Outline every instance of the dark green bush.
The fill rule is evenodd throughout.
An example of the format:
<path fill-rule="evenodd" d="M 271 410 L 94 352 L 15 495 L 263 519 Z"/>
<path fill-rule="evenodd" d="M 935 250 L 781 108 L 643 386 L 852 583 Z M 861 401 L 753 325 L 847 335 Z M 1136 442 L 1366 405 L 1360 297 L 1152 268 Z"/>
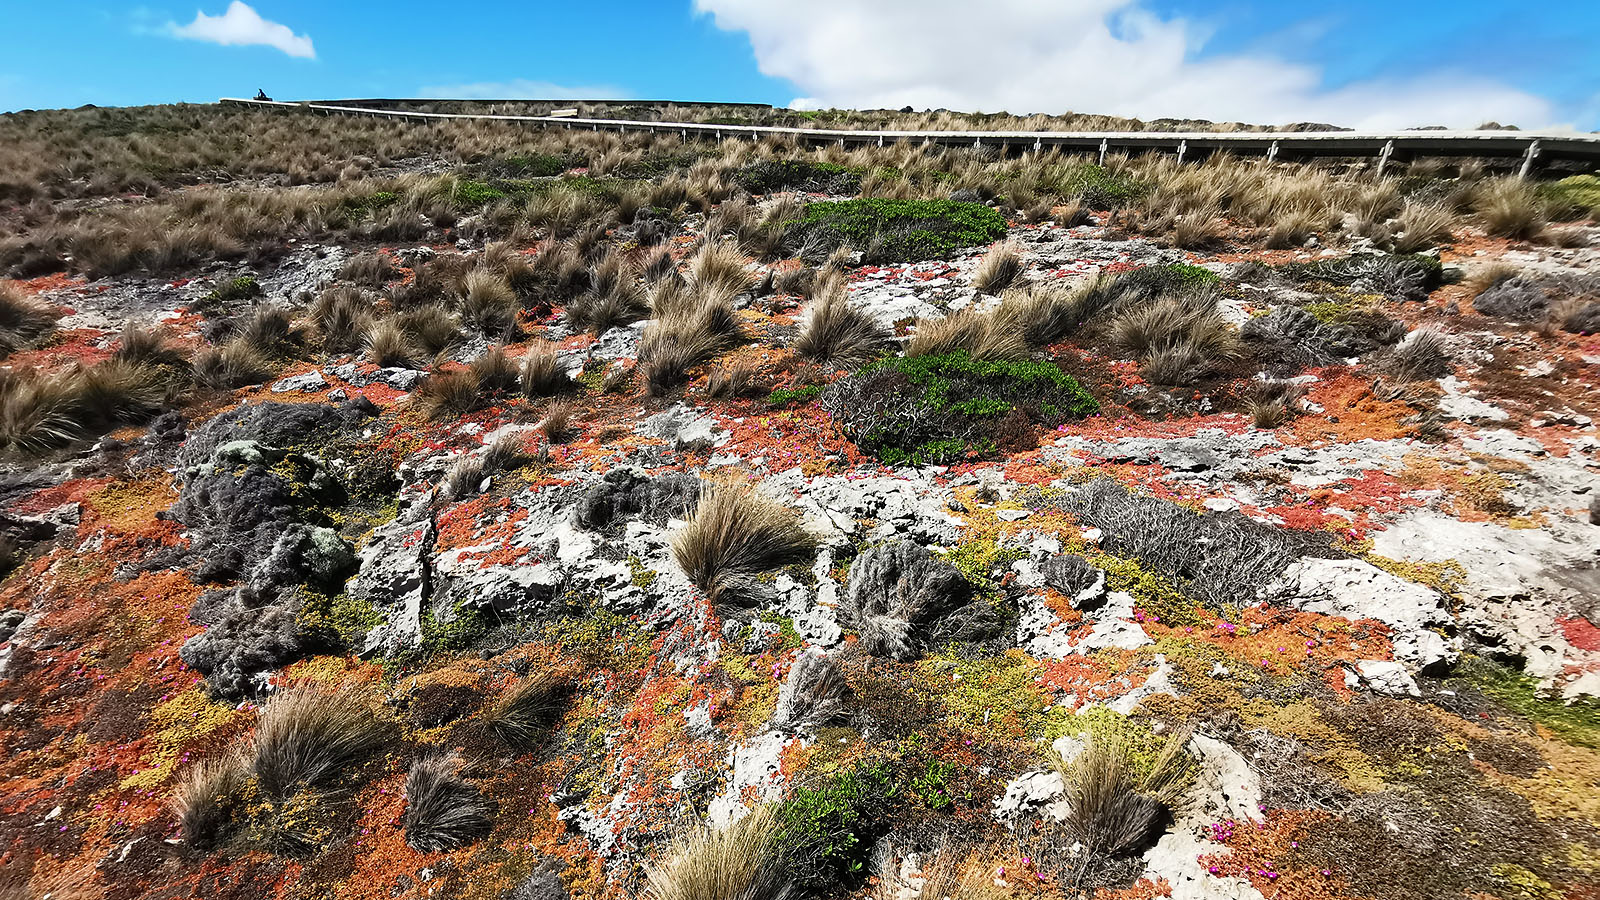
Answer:
<path fill-rule="evenodd" d="M 773 406 L 783 406 L 798 402 L 809 402 L 816 399 L 820 395 L 822 388 L 817 385 L 806 385 L 800 387 L 776 389 L 771 392 L 768 398 L 768 403 Z"/>
<path fill-rule="evenodd" d="M 880 762 L 836 775 L 820 786 L 798 788 L 779 811 L 779 838 L 776 845 L 784 848 L 784 863 L 798 887 L 815 894 L 833 886 L 857 880 L 865 868 L 872 845 L 899 790 L 890 765 Z"/>
<path fill-rule="evenodd" d="M 880 360 L 828 389 L 822 403 L 846 437 L 890 465 L 946 463 L 970 456 L 988 456 L 1012 439 L 1018 419 L 1050 425 L 1091 414 L 1099 409 L 1096 400 L 1073 378 L 1050 362 L 975 361 L 964 349 L 945 354 Z"/>
<path fill-rule="evenodd" d="M 804 160 L 759 159 L 746 164 L 734 176 L 738 185 L 753 194 L 761 194 L 784 190 L 798 190 L 838 194 L 853 194 L 859 191 L 861 179 L 859 174 L 837 164 Z"/>
<path fill-rule="evenodd" d="M 563 173 L 570 167 L 568 159 L 558 155 L 536 153 L 529 155 L 521 155 L 508 157 L 501 161 L 499 166 L 508 177 L 518 177 L 522 178 L 555 176 Z"/>
<path fill-rule="evenodd" d="M 1115 209 L 1125 206 L 1142 197 L 1150 191 L 1150 186 L 1127 176 L 1115 174 L 1099 165 L 1083 165 L 1072 168 L 1059 184 L 1058 189 L 1063 196 L 1077 198 L 1086 206 L 1092 209 Z"/>
<path fill-rule="evenodd" d="M 916 261 L 946 257 L 960 249 L 989 243 L 1006 235 L 1007 222 L 999 212 L 981 204 L 944 200 L 901 200 L 863 198 L 851 200 L 809 203 L 798 222 L 790 223 L 789 240 L 823 254 L 846 244 L 863 250 L 865 259 L 874 262 Z"/>

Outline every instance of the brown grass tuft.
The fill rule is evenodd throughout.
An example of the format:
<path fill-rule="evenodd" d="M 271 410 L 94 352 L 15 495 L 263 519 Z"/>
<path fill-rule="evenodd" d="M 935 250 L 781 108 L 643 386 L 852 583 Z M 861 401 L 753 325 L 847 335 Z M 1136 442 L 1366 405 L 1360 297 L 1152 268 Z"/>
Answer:
<path fill-rule="evenodd" d="M 674 557 L 693 582 L 716 602 L 735 598 L 747 589 L 751 578 L 761 571 L 808 560 L 816 549 L 817 539 L 803 528 L 794 510 L 748 491 L 707 486 L 687 523 L 671 543 Z"/>
<path fill-rule="evenodd" d="M 700 826 L 687 831 L 672 842 L 663 861 L 646 869 L 645 876 L 650 895 L 656 900 L 786 900 L 793 895 L 793 889 L 779 862 L 778 832 L 779 820 L 773 808 L 761 805 L 732 824 L 719 829 Z"/>

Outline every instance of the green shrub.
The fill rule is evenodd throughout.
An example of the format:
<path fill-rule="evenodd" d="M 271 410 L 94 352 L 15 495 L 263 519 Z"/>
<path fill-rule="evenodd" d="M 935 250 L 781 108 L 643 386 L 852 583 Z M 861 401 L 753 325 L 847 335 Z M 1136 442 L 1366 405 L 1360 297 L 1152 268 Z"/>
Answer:
<path fill-rule="evenodd" d="M 1086 206 L 1092 209 L 1115 209 L 1125 206 L 1149 193 L 1151 186 L 1124 175 L 1115 174 L 1099 165 L 1083 165 L 1072 168 L 1060 181 L 1058 189 L 1063 196 L 1078 199 Z"/>
<path fill-rule="evenodd" d="M 547 177 L 561 175 L 569 168 L 568 160 L 563 157 L 550 154 L 535 154 L 508 157 L 501 161 L 501 166 L 508 175 L 514 177 Z"/>
<path fill-rule="evenodd" d="M 467 210 L 477 209 L 491 202 L 506 197 L 507 193 L 499 187 L 485 182 L 462 178 L 456 185 L 452 198 L 453 205 L 458 209 Z"/>
<path fill-rule="evenodd" d="M 239 276 L 221 284 L 206 296 L 205 304 L 212 307 L 240 303 L 258 297 L 262 292 L 257 280 L 251 276 Z"/>
<path fill-rule="evenodd" d="M 815 385 L 807 385 L 791 388 L 784 388 L 773 390 L 768 397 L 768 403 L 773 406 L 784 406 L 794 403 L 804 403 L 813 401 L 819 396 L 822 390 L 821 386 Z"/>
<path fill-rule="evenodd" d="M 1577 745 L 1600 748 L 1600 702 L 1592 698 L 1580 698 L 1569 703 L 1539 696 L 1537 679 L 1477 656 L 1465 657 L 1456 672 L 1457 678 L 1512 711 L 1549 729 L 1562 739 Z"/>
<path fill-rule="evenodd" d="M 977 361 L 963 349 L 951 353 L 881 360 L 831 387 L 822 402 L 846 437 L 890 465 L 946 463 L 967 456 L 985 456 L 994 453 L 1018 417 L 1051 425 L 1097 412 L 1097 401 L 1074 379 L 1052 363 L 1028 361 Z"/>
<path fill-rule="evenodd" d="M 885 818 L 881 815 L 899 791 L 891 767 L 882 761 L 838 774 L 819 786 L 797 788 L 779 811 L 779 846 L 785 847 L 785 862 L 798 886 L 810 892 L 820 892 L 830 886 L 855 879 L 864 871 L 872 844 Z"/>
<path fill-rule="evenodd" d="M 759 159 L 746 164 L 737 171 L 734 177 L 739 186 L 753 194 L 763 194 L 783 190 L 798 190 L 839 194 L 853 194 L 859 191 L 861 178 L 859 174 L 843 166 L 830 163 L 796 159 L 783 160 Z"/>
<path fill-rule="evenodd" d="M 1588 174 L 1572 176 L 1555 182 L 1542 184 L 1536 189 L 1537 196 L 1543 201 L 1552 217 L 1557 219 L 1600 218 L 1600 176 Z"/>
<path fill-rule="evenodd" d="M 947 257 L 959 249 L 990 243 L 1004 236 L 1008 224 L 999 212 L 981 204 L 942 200 L 900 200 L 864 198 L 808 204 L 798 222 L 790 223 L 789 234 L 800 244 L 829 251 L 847 245 L 863 249 L 865 259 L 877 262 L 914 261 Z"/>

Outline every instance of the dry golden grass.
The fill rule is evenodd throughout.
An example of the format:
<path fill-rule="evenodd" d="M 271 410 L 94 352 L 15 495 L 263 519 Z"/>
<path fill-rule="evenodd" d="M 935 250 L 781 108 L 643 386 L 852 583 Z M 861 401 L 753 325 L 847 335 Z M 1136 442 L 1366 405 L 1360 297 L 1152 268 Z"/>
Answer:
<path fill-rule="evenodd" d="M 657 900 L 788 900 L 795 892 L 778 862 L 778 821 L 775 809 L 761 805 L 730 825 L 717 829 L 701 826 L 691 829 L 674 840 L 662 861 L 646 869 L 645 878 L 650 896 Z"/>
<path fill-rule="evenodd" d="M 251 776 L 248 761 L 236 747 L 216 757 L 201 760 L 188 768 L 174 792 L 172 806 L 179 823 L 181 839 L 197 851 L 215 847 L 225 835 L 233 821 L 235 809 L 242 800 L 245 788 Z"/>
<path fill-rule="evenodd" d="M 554 345 L 544 342 L 532 345 L 521 361 L 519 372 L 519 387 L 524 394 L 530 397 L 549 396 L 563 392 L 573 385 L 560 363 L 559 355 Z"/>
<path fill-rule="evenodd" d="M 719 486 L 707 487 L 685 526 L 672 541 L 673 556 L 691 580 L 715 602 L 736 598 L 748 589 L 750 579 L 761 571 L 809 560 L 817 545 L 816 538 L 803 528 L 797 514 L 789 508 L 748 491 Z"/>
<path fill-rule="evenodd" d="M 689 276 L 702 291 L 724 295 L 731 297 L 749 289 L 756 280 L 746 266 L 746 259 L 736 243 L 725 241 L 708 242 L 690 258 L 689 265 Z"/>
<path fill-rule="evenodd" d="M 969 307 L 939 319 L 919 319 L 905 349 L 906 357 L 946 354 L 958 350 L 965 350 L 975 360 L 1019 360 L 1027 357 L 1028 346 L 1020 329 L 1006 317 L 976 311 Z"/>
<path fill-rule="evenodd" d="M 1393 250 L 1398 253 L 1417 253 L 1451 241 L 1456 214 L 1443 204 L 1407 201 L 1401 211 L 1396 222 L 1399 232 L 1393 243 Z"/>
<path fill-rule="evenodd" d="M 324 789 L 335 786 L 387 741 L 388 728 L 356 695 L 342 691 L 326 691 L 302 687 L 281 690 L 263 707 L 251 743 L 252 767 L 263 792 L 272 799 L 283 799 L 304 788 Z"/>
<path fill-rule="evenodd" d="M 194 376 L 197 383 L 214 390 L 228 390 L 243 386 L 262 383 L 278 371 L 273 361 L 260 352 L 252 342 L 242 339 L 236 339 L 218 347 L 206 347 L 196 353 L 193 365 Z"/>
<path fill-rule="evenodd" d="M 1191 734 L 1186 730 L 1170 735 L 1155 761 L 1142 774 L 1136 770 L 1129 747 L 1118 738 L 1107 736 L 1088 737 L 1086 747 L 1070 762 L 1052 753 L 1052 763 L 1063 780 L 1071 810 L 1065 823 L 1077 839 L 1092 851 L 1115 856 L 1131 855 L 1156 839 L 1168 813 L 1188 783 L 1191 763 L 1184 747 Z"/>
<path fill-rule="evenodd" d="M 484 726 L 491 734 L 511 747 L 525 750 L 537 746 L 560 719 L 571 691 L 571 685 L 565 678 L 549 673 L 540 673 L 520 681 L 503 693 L 484 713 Z"/>
<path fill-rule="evenodd" d="M 1023 272 L 1023 263 L 1021 255 L 1013 243 L 1001 242 L 992 247 L 981 260 L 973 275 L 973 287 L 981 293 L 997 294 L 1011 286 Z"/>
<path fill-rule="evenodd" d="M 381 367 L 392 367 L 415 368 L 419 352 L 404 324 L 396 317 L 391 316 L 378 320 L 367 327 L 364 340 L 363 356 L 368 362 Z"/>
<path fill-rule="evenodd" d="M 1491 235 L 1515 239 L 1533 239 L 1542 233 L 1547 224 L 1542 205 L 1530 184 L 1519 179 L 1506 177 L 1491 180 L 1481 185 L 1476 194 L 1475 208 L 1487 232 Z"/>
<path fill-rule="evenodd" d="M 794 346 L 795 351 L 803 357 L 820 362 L 847 366 L 860 364 L 878 355 L 889 345 L 891 335 L 868 313 L 850 304 L 842 282 L 837 282 L 812 301 L 807 320 L 797 336 Z"/>
<path fill-rule="evenodd" d="M 9 282 L 0 281 L 0 357 L 6 356 L 33 343 L 53 330 L 60 314 L 55 308 L 26 294 L 21 288 Z"/>

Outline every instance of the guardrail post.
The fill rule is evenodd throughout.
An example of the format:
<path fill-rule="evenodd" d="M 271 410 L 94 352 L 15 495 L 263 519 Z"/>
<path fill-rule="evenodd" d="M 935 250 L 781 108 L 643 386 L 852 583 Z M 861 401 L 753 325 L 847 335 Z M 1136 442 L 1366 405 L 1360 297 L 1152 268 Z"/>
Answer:
<path fill-rule="evenodd" d="M 1105 159 L 1108 151 L 1108 140 L 1103 138 L 1099 146 L 1099 156 L 1098 165 L 1103 167 L 1105 163 Z"/>
<path fill-rule="evenodd" d="M 1033 149 L 1036 153 L 1042 151 L 1042 140 L 1036 136 L 1036 138 L 1033 145 Z"/>
<path fill-rule="evenodd" d="M 1382 178 L 1388 161 L 1393 152 L 1394 147 L 1393 140 L 1388 140 L 1384 145 L 1380 152 L 1377 173 L 1377 177 Z"/>
<path fill-rule="evenodd" d="M 1182 163 L 1186 152 L 1187 144 L 1186 140 L 1180 140 L 1177 150 L 1176 161 L 1180 164 Z"/>
<path fill-rule="evenodd" d="M 1528 146 L 1519 174 L 1519 179 L 1525 179 L 1529 174 L 1532 168 L 1535 158 L 1539 155 L 1540 149 L 1540 140 L 1533 140 Z"/>
<path fill-rule="evenodd" d="M 1269 163 L 1274 162 L 1279 149 L 1279 143 L 1275 139 L 1269 146 L 1266 158 Z"/>

